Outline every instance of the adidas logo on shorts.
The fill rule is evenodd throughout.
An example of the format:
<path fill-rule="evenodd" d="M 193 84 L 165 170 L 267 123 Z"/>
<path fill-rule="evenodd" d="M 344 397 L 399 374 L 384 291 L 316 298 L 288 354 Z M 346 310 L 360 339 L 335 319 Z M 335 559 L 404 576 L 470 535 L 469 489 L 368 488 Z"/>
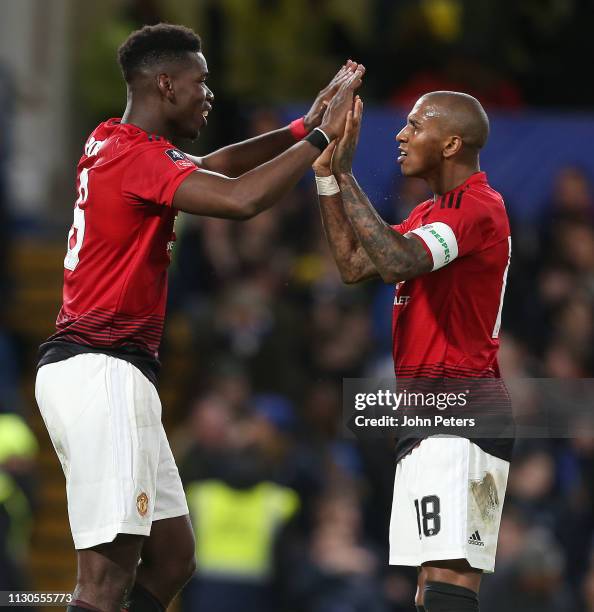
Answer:
<path fill-rule="evenodd" d="M 484 543 L 481 539 L 481 538 L 479 533 L 477 529 L 469 538 L 468 540 L 468 544 L 484 547 Z"/>

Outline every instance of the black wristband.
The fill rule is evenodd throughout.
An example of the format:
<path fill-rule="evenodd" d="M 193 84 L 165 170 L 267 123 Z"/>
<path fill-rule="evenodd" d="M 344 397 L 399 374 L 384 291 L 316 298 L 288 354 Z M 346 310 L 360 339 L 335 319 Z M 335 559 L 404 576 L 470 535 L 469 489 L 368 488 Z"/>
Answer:
<path fill-rule="evenodd" d="M 316 127 L 303 139 L 309 142 L 316 147 L 321 151 L 324 151 L 331 141 L 322 129 Z"/>

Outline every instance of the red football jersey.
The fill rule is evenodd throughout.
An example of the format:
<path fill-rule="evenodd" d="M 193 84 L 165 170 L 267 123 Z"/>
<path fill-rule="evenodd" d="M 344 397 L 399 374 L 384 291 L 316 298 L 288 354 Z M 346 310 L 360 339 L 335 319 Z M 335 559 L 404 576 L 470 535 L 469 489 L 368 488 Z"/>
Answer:
<path fill-rule="evenodd" d="M 162 137 L 151 135 L 131 124 L 121 124 L 119 119 L 110 119 L 97 127 L 87 141 L 77 169 L 78 198 L 74 208 L 74 221 L 68 236 L 64 275 L 63 304 L 56 321 L 57 331 L 49 340 L 60 340 L 97 348 L 141 350 L 156 358 L 163 328 L 167 290 L 167 270 L 175 237 L 173 228 L 176 212 L 172 207 L 172 199 L 179 184 L 197 168 L 184 154 Z"/>
<path fill-rule="evenodd" d="M 496 357 L 499 346 L 498 339 L 503 301 L 511 253 L 511 241 L 509 223 L 502 196 L 488 185 L 485 172 L 474 174 L 460 186 L 436 199 L 426 201 L 417 206 L 403 223 L 393 228 L 402 234 L 411 232 L 420 238 L 433 262 L 433 272 L 397 284 L 393 309 L 393 353 L 396 377 L 499 377 L 499 371 Z"/>

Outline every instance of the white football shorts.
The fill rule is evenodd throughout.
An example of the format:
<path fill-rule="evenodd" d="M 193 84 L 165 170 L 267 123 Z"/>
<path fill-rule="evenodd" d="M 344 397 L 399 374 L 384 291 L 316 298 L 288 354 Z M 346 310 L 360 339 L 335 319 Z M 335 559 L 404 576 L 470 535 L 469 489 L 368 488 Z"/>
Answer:
<path fill-rule="evenodd" d="M 38 371 L 35 392 L 40 411 L 65 474 L 69 517 L 75 548 L 82 549 L 113 541 L 118 533 L 150 535 L 152 521 L 189 514 L 180 477 L 161 422 L 161 403 L 154 385 L 134 366 L 126 361 L 102 354 L 81 354 L 59 362 L 42 366 Z"/>
<path fill-rule="evenodd" d="M 397 463 L 390 528 L 390 565 L 420 566 L 424 562 L 454 559 L 466 559 L 470 566 L 490 573 L 494 571 L 496 548 L 510 463 L 485 452 L 480 447 L 466 439 L 452 436 L 438 436 L 425 439 Z"/>

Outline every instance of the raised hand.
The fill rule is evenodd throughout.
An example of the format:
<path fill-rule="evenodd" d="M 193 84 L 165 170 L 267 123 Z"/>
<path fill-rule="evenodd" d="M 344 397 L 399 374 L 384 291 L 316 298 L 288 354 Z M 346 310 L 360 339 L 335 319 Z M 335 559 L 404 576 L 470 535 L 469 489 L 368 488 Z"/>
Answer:
<path fill-rule="evenodd" d="M 363 103 L 360 97 L 356 96 L 353 110 L 348 110 L 344 132 L 337 145 L 332 158 L 332 172 L 335 174 L 346 173 L 350 173 L 352 169 L 352 164 L 359 137 L 363 111 Z"/>
<path fill-rule="evenodd" d="M 347 114 L 352 108 L 354 93 L 357 88 L 360 87 L 365 70 L 364 65 L 358 65 L 356 69 L 342 82 L 333 98 L 330 102 L 324 115 L 320 127 L 331 140 L 342 135 L 344 131 Z"/>
<path fill-rule="evenodd" d="M 309 131 L 320 125 L 325 111 L 330 101 L 333 97 L 342 83 L 356 70 L 358 64 L 349 59 L 338 71 L 326 87 L 319 92 L 310 109 L 304 118 L 304 122 L 305 128 Z"/>
<path fill-rule="evenodd" d="M 331 167 L 332 157 L 337 141 L 335 140 L 330 143 L 317 159 L 316 159 L 312 165 L 312 169 L 313 169 L 316 176 L 330 176 L 332 173 Z"/>

